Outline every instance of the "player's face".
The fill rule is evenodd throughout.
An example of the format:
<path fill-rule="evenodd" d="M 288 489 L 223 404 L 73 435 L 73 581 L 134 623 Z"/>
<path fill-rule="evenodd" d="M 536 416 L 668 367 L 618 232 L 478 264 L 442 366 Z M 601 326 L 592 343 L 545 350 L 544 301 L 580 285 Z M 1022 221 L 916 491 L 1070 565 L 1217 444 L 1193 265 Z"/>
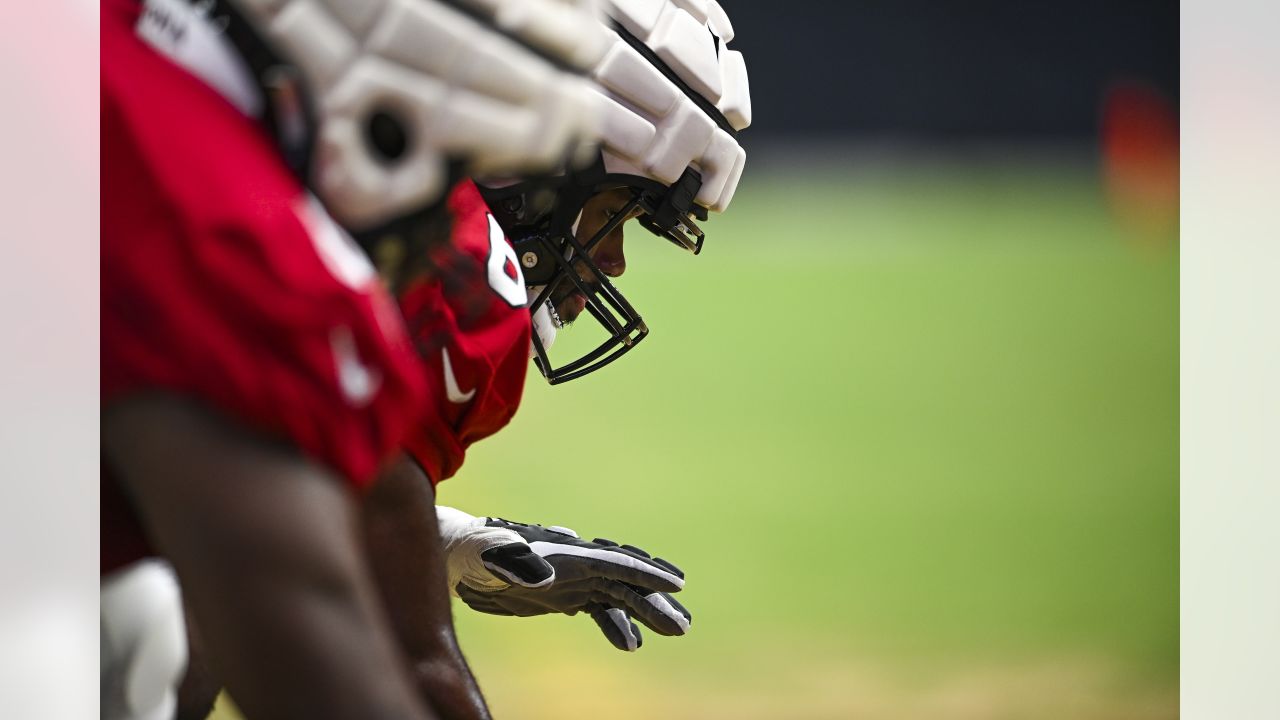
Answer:
<path fill-rule="evenodd" d="M 630 191 L 620 188 L 597 193 L 585 204 L 575 237 L 579 243 L 585 244 L 629 203 L 632 197 Z M 623 229 L 626 222 L 638 215 L 640 211 L 634 210 L 594 247 L 590 254 L 595 263 L 605 275 L 611 278 L 620 277 L 625 271 L 626 264 L 623 247 Z M 572 322 L 583 312 L 587 299 L 567 280 L 557 289 L 552 298 L 557 313 L 563 322 Z M 598 282 L 591 270 L 580 263 L 574 266 L 579 275 L 588 285 Z"/>

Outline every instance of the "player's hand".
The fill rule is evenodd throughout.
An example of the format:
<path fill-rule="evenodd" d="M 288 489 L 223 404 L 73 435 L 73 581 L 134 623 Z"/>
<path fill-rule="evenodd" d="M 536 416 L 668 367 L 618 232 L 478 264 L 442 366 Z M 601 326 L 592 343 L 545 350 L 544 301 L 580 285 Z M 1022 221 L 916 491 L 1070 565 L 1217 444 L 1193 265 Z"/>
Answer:
<path fill-rule="evenodd" d="M 523 524 L 492 518 L 475 518 L 451 508 L 437 507 L 446 548 L 450 588 L 472 608 L 489 614 L 524 616 L 557 613 L 572 615 L 585 610 L 615 647 L 633 652 L 644 641 L 633 618 L 661 635 L 682 635 L 689 630 L 691 614 L 669 594 L 683 588 L 683 574 L 675 565 L 631 545 L 622 545 L 600 538 L 588 542 L 567 528 Z"/>

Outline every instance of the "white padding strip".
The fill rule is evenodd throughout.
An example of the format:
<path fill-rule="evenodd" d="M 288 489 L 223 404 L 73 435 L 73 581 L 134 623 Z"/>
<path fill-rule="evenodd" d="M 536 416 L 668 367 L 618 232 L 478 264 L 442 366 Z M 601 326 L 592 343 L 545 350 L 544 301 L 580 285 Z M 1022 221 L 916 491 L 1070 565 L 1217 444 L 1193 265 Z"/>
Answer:
<path fill-rule="evenodd" d="M 699 21 L 682 8 L 669 8 L 660 19 L 657 26 L 646 44 L 697 93 L 713 103 L 719 101 L 722 95 L 723 87 L 717 53 L 705 23 Z"/>
<path fill-rule="evenodd" d="M 673 574 L 620 552 L 588 548 L 572 545 L 565 545 L 540 541 L 536 541 L 529 544 L 533 551 L 544 558 L 559 555 L 566 555 L 589 558 L 634 569 L 645 574 L 664 579 L 680 588 L 684 587 L 684 580 Z"/>
<path fill-rule="evenodd" d="M 734 31 L 731 23 L 727 15 L 719 3 L 712 0 L 708 5 L 708 18 L 707 22 L 710 29 L 721 39 L 722 43 L 727 43 L 733 40 L 734 36 Z"/>
<path fill-rule="evenodd" d="M 718 101 L 717 106 L 736 130 L 742 130 L 749 126 L 752 119 L 749 85 L 745 62 L 741 53 L 735 50 L 727 50 L 721 53 L 720 62 L 725 84 L 723 96 Z"/>
<path fill-rule="evenodd" d="M 602 95 L 600 106 L 603 110 L 603 127 L 607 145 L 622 155 L 637 160 L 643 158 L 646 151 L 652 144 L 657 131 L 656 127 L 642 116 L 627 109 L 613 99 Z"/>
<path fill-rule="evenodd" d="M 555 579 L 555 575 L 553 574 L 535 584 L 529 584 L 500 566 L 490 562 L 482 560 L 484 567 L 496 575 L 507 579 L 510 584 L 532 589 L 538 589 L 550 585 Z M 487 588 L 475 588 L 479 590 L 487 590 Z"/>
<path fill-rule="evenodd" d="M 613 11 L 609 14 L 617 19 L 629 31 L 642 39 L 646 38 L 656 23 L 666 4 L 655 0 L 607 0 Z"/>
<path fill-rule="evenodd" d="M 610 53 L 594 73 L 595 77 L 606 90 L 632 104 L 652 118 L 660 118 L 669 113 L 681 95 L 680 91 L 663 76 L 660 71 L 646 60 L 634 49 L 619 38 Z"/>
<path fill-rule="evenodd" d="M 664 183 L 673 183 L 679 178 L 689 164 L 699 159 L 710 144 L 716 126 L 714 122 L 688 98 L 681 98 L 674 111 L 659 123 L 658 137 L 646 153 L 645 161 L 655 177 Z"/>
<path fill-rule="evenodd" d="M 718 202 L 732 173 L 739 149 L 738 143 L 727 133 L 717 127 L 707 149 L 696 163 L 703 176 L 703 183 L 696 198 L 697 202 L 709 208 Z"/>
<path fill-rule="evenodd" d="M 682 8 L 686 11 L 699 23 L 704 25 L 708 24 L 708 0 L 673 0 L 674 4 Z"/>
<path fill-rule="evenodd" d="M 711 206 L 711 210 L 719 212 L 723 212 L 727 207 L 731 201 L 735 193 L 745 165 L 745 149 L 739 147 L 737 150 L 737 158 L 722 191 L 719 199 Z"/>
<path fill-rule="evenodd" d="M 672 619 L 681 629 L 682 634 L 688 632 L 691 625 L 688 619 L 675 608 L 665 597 L 658 593 L 654 593 L 645 597 L 649 603 L 655 607 L 658 611 Z"/>
<path fill-rule="evenodd" d="M 628 652 L 634 652 L 638 647 L 638 640 L 632 632 L 629 619 L 623 610 L 610 607 L 605 610 L 610 619 L 620 631 L 626 642 Z"/>

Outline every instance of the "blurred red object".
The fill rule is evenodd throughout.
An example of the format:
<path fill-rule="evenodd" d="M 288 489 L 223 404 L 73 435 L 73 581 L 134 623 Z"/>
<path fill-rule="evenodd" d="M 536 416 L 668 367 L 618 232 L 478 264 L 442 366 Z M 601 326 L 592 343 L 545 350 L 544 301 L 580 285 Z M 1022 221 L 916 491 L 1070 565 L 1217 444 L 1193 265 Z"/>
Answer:
<path fill-rule="evenodd" d="M 1114 83 L 1108 90 L 1103 103 L 1101 135 L 1104 181 L 1109 202 L 1127 233 L 1144 244 L 1159 245 L 1176 243 L 1178 229 L 1179 195 L 1179 132 L 1177 111 L 1159 91 L 1140 81 L 1125 80 Z"/>

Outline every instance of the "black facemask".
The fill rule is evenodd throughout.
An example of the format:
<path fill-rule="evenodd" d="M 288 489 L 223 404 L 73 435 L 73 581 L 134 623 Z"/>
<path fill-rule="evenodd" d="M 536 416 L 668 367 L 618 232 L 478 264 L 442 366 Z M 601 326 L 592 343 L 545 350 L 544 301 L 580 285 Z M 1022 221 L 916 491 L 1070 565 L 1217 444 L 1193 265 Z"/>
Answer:
<path fill-rule="evenodd" d="M 482 189 L 485 198 L 513 244 L 527 285 L 540 290 L 529 306 L 533 315 L 545 307 L 558 327 L 559 323 L 552 300 L 570 286 L 586 300 L 584 309 L 606 332 L 604 341 L 576 358 L 557 366 L 553 362 L 543 340 L 536 331 L 533 336 L 535 365 L 552 385 L 582 377 L 606 365 L 634 348 L 649 332 L 641 316 L 591 257 L 597 245 L 633 214 L 643 227 L 696 255 L 702 248 L 703 236 L 694 219 L 705 219 L 705 210 L 692 202 L 702 184 L 699 174 L 690 167 L 671 187 L 639 176 L 604 173 L 602 160 L 592 166 L 557 178 L 527 182 L 500 189 Z M 584 243 L 577 241 L 573 228 L 589 198 L 600 192 L 623 187 L 631 192 L 628 202 Z"/>

